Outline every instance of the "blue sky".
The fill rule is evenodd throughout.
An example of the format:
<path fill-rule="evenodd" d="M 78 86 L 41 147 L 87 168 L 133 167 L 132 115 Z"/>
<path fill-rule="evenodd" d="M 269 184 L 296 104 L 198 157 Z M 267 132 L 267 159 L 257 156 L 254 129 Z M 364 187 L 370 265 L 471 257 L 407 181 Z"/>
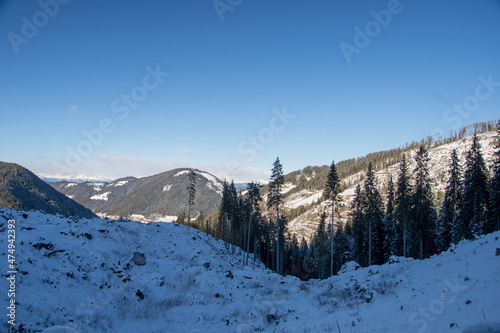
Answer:
<path fill-rule="evenodd" d="M 500 113 L 500 1 L 447 0 L 335 1 L 275 1 L 253 0 L 187 1 L 118 1 L 43 0 L 37 1 L 0 1 L 0 82 L 1 100 L 0 160 L 22 164 L 37 173 L 114 177 L 151 175 L 177 167 L 195 167 L 211 172 L 220 177 L 242 181 L 267 179 L 274 160 L 279 156 L 286 173 L 311 165 L 322 165 L 394 147 L 438 133 L 445 133 L 473 122 L 497 119 Z"/>

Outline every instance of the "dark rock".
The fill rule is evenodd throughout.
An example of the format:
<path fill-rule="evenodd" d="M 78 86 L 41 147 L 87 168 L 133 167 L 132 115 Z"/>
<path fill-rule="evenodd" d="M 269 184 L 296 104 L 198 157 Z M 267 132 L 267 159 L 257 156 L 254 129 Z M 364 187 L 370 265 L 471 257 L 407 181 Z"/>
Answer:
<path fill-rule="evenodd" d="M 144 266 L 146 263 L 146 258 L 144 253 L 136 252 L 134 252 L 133 256 L 133 260 L 136 265 L 140 266 Z"/>

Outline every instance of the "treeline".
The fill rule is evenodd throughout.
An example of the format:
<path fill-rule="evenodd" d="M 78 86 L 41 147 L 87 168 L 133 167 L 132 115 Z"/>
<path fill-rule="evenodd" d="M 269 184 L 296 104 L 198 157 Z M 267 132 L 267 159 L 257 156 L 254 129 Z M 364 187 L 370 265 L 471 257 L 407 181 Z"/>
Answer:
<path fill-rule="evenodd" d="M 228 250 L 238 251 L 243 255 L 245 264 L 249 264 L 251 254 L 262 261 L 266 266 L 280 274 L 292 274 L 305 280 L 312 278 L 326 278 L 337 273 L 345 263 L 353 260 L 362 266 L 383 264 L 395 257 L 408 257 L 423 259 L 443 251 L 464 239 L 470 240 L 480 235 L 500 230 L 500 142 L 500 129 L 497 125 L 497 141 L 490 177 L 476 132 L 473 137 L 470 149 L 463 164 L 459 159 L 456 150 L 452 151 L 448 168 L 448 177 L 442 205 L 436 207 L 436 200 L 432 190 L 428 167 L 429 159 L 427 150 L 428 144 L 420 144 L 415 156 L 416 168 L 410 171 L 407 154 L 402 151 L 398 158 L 399 168 L 397 179 L 390 178 L 387 185 L 387 197 L 383 201 L 375 175 L 376 167 L 368 160 L 363 184 L 356 187 L 349 219 L 345 225 L 335 220 L 334 207 L 338 194 L 342 188 L 340 166 L 343 162 L 322 169 L 324 182 L 321 186 L 332 207 L 331 221 L 327 221 L 326 211 L 322 214 L 313 240 L 308 244 L 303 236 L 300 241 L 295 234 L 291 235 L 287 233 L 287 222 L 290 217 L 285 216 L 282 209 L 283 199 L 282 189 L 285 179 L 279 157 L 274 163 L 270 181 L 264 196 L 258 183 L 249 183 L 246 191 L 238 193 L 233 183 L 225 182 L 222 199 L 215 220 L 210 224 L 202 219 L 194 226 L 224 241 Z M 313 173 L 320 171 L 317 167 L 311 167 L 302 177 L 312 177 Z M 492 130 L 487 126 L 474 128 Z M 286 177 L 299 177 L 292 173 Z M 262 213 L 261 208 L 268 208 Z"/>
<path fill-rule="evenodd" d="M 444 201 L 440 207 L 435 207 L 435 201 L 428 170 L 429 160 L 426 147 L 421 145 L 415 157 L 416 165 L 415 170 L 409 170 L 406 154 L 401 157 L 398 176 L 395 183 L 391 177 L 387 185 L 388 191 L 385 205 L 378 191 L 373 166 L 369 163 L 364 183 L 356 188 L 352 206 L 351 216 L 345 226 L 337 224 L 332 237 L 329 224 L 325 229 L 326 219 L 323 213 L 313 241 L 308 248 L 302 247 L 298 260 L 302 260 L 301 269 L 311 277 L 326 278 L 332 270 L 334 275 L 347 262 L 353 260 L 362 266 L 387 263 L 394 256 L 423 259 L 446 250 L 464 239 L 471 240 L 480 235 L 500 230 L 500 143 L 500 129 L 496 130 L 498 139 L 495 149 L 495 157 L 491 169 L 492 176 L 488 178 L 489 173 L 481 152 L 481 146 L 475 133 L 463 166 L 456 151 L 452 151 L 448 168 L 448 177 Z"/>
<path fill-rule="evenodd" d="M 367 170 L 370 162 L 375 171 L 384 169 L 399 162 L 401 155 L 410 151 L 417 149 L 421 146 L 432 148 L 451 143 L 462 139 L 473 134 L 479 134 L 494 131 L 497 127 L 494 121 L 476 123 L 466 126 L 456 131 L 451 131 L 448 137 L 443 138 L 439 136 L 434 137 L 430 136 L 419 141 L 414 141 L 403 146 L 385 151 L 371 153 L 363 157 L 345 160 L 337 163 L 336 168 L 340 179 L 345 180 L 340 183 L 340 191 L 350 188 L 359 181 L 358 179 L 346 180 L 349 176 Z M 292 191 L 288 192 L 289 196 L 302 190 L 321 189 L 326 180 L 329 170 L 329 166 L 309 166 L 304 169 L 292 172 L 285 176 L 285 182 L 290 182 L 297 186 Z M 267 193 L 267 188 L 263 187 L 263 193 Z"/>

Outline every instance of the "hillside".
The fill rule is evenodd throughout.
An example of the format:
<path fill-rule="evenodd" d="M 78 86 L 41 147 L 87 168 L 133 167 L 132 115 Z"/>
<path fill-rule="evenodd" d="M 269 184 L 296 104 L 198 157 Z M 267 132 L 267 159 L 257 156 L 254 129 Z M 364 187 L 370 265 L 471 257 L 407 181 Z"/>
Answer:
<path fill-rule="evenodd" d="M 172 221 L 182 211 L 187 209 L 187 191 L 188 183 L 187 174 L 190 169 L 177 169 L 144 178 L 127 177 L 118 179 L 108 183 L 102 182 L 86 182 L 80 183 L 63 181 L 50 184 L 57 190 L 97 213 L 105 216 L 120 217 L 146 221 Z M 196 195 L 193 210 L 194 216 L 201 211 L 207 212 L 212 210 L 220 204 L 222 185 L 222 181 L 210 174 L 199 170 L 195 170 L 196 178 Z"/>
<path fill-rule="evenodd" d="M 330 201 L 323 198 L 323 190 L 329 166 L 306 167 L 302 170 L 285 175 L 284 194 L 284 201 L 285 215 L 288 214 L 289 218 L 288 228 L 290 233 L 306 237 L 309 241 L 316 229 L 320 214 L 325 211 L 331 215 L 329 207 Z M 456 148 L 462 165 L 465 163 L 465 157 L 471 145 L 472 136 L 466 136 L 453 142 L 433 144 L 428 151 L 430 160 L 429 165 L 429 171 L 432 182 L 432 188 L 438 204 L 447 182 L 447 168 L 452 150 Z M 349 216 L 350 208 L 350 200 L 354 193 L 354 188 L 363 182 L 366 170 L 352 164 L 351 169 L 360 169 L 360 171 L 350 174 L 340 161 L 338 169 L 343 191 L 339 194 L 338 208 L 338 218 L 345 222 Z M 379 188 L 385 199 L 386 185 L 391 175 L 396 182 L 400 163 L 389 163 L 400 158 L 388 157 L 388 161 L 381 158 L 376 166 L 376 172 Z M 493 149 L 496 138 L 495 131 L 478 134 L 482 149 L 483 156 L 487 165 L 491 164 L 493 157 Z M 401 150 L 400 153 L 407 153 L 410 172 L 415 168 L 414 158 L 417 148 L 416 144 L 414 149 Z M 364 165 L 369 157 L 361 158 L 359 163 Z M 381 156 L 390 155 L 386 152 L 380 152 Z M 266 188 L 262 191 L 266 194 Z"/>
<path fill-rule="evenodd" d="M 16 308 L 17 328 L 26 332 L 37 332 L 56 325 L 69 327 L 79 332 L 345 332 L 500 332 L 498 296 L 500 292 L 500 256 L 495 256 L 495 249 L 500 247 L 500 232 L 484 236 L 472 242 L 463 242 L 446 252 L 423 261 L 394 257 L 391 264 L 358 269 L 354 263 L 348 263 L 340 274 L 325 280 L 301 281 L 291 276 L 282 277 L 258 265 L 243 268 L 240 255 L 231 255 L 220 241 L 188 227 L 170 223 L 147 224 L 96 219 L 78 220 L 53 216 L 38 212 L 21 212 L 3 208 L 0 212 L 0 230 L 6 234 L 8 220 L 16 220 L 16 251 L 19 255 L 16 262 Z M 7 272 L 6 236 L 0 239 L 2 271 Z M 0 288 L 7 291 L 9 280 L 0 278 Z M 7 293 L 2 293 L 1 304 L 8 304 Z M 6 332 L 7 326 L 5 319 L 2 324 Z M 145 256 L 143 263 L 140 254 Z"/>
<path fill-rule="evenodd" d="M 35 174 L 19 165 L 11 163 L 0 162 L 0 207 L 9 207 L 18 210 L 42 210 L 51 214 L 59 214 L 67 217 L 71 216 L 80 217 L 91 218 L 96 216 L 90 210 L 86 208 L 55 190 L 35 175 Z"/>

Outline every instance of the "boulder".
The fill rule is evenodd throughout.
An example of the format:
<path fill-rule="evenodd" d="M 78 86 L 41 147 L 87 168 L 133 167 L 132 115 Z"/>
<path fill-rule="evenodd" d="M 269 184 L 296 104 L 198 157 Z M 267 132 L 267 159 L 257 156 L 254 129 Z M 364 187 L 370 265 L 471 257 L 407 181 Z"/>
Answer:
<path fill-rule="evenodd" d="M 144 266 L 146 263 L 146 258 L 144 253 L 136 252 L 134 252 L 133 256 L 133 260 L 136 265 L 140 266 Z"/>

